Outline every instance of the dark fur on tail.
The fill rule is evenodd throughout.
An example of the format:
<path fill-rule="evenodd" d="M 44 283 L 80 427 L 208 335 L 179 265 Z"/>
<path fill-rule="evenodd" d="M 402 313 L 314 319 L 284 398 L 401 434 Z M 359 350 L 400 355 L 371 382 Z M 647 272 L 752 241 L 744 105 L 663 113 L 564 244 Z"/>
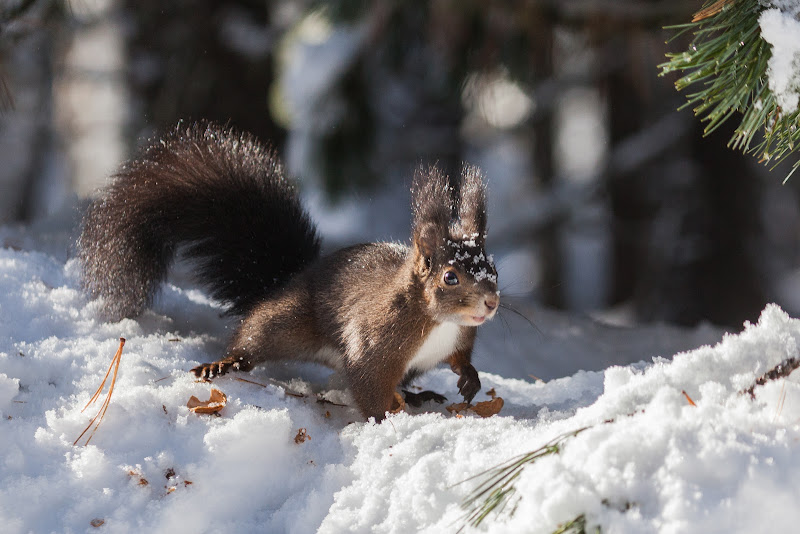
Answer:
<path fill-rule="evenodd" d="M 276 155 L 252 137 L 211 123 L 200 123 L 187 127 L 181 127 L 146 147 L 136 158 L 122 166 L 102 195 L 91 204 L 84 217 L 78 247 L 85 289 L 94 297 L 105 297 L 105 314 L 115 319 L 137 315 L 150 304 L 154 294 L 166 275 L 178 246 L 186 244 L 185 254 L 198 262 L 197 277 L 214 298 L 230 305 L 233 314 L 243 315 L 255 304 L 285 284 L 290 278 L 319 255 L 319 240 L 316 228 L 303 208 Z"/>

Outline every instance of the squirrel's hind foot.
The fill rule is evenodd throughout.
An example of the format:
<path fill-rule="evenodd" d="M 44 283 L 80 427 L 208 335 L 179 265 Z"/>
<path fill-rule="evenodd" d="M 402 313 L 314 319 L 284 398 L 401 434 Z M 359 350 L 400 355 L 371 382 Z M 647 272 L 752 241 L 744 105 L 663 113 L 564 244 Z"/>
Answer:
<path fill-rule="evenodd" d="M 416 393 L 411 392 L 406 390 L 402 390 L 405 402 L 414 407 L 420 407 L 424 402 L 434 401 L 440 404 L 444 403 L 447 400 L 446 397 L 433 391 L 427 390 Z"/>
<path fill-rule="evenodd" d="M 214 362 L 201 364 L 190 371 L 198 378 L 202 380 L 210 380 L 216 377 L 221 376 L 231 371 L 247 371 L 251 369 L 252 365 L 241 357 L 229 356 Z"/>

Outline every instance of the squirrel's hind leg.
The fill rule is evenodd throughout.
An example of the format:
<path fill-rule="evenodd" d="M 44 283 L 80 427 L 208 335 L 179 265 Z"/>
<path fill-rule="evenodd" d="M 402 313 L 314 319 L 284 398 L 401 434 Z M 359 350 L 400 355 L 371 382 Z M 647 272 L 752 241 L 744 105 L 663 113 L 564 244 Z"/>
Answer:
<path fill-rule="evenodd" d="M 199 378 L 207 380 L 234 371 L 248 371 L 258 364 L 269 361 L 288 360 L 307 360 L 334 366 L 336 362 L 320 361 L 320 354 L 325 355 L 319 341 L 320 337 L 314 329 L 311 318 L 297 311 L 309 308 L 303 308 L 304 292 L 287 288 L 278 297 L 265 300 L 258 305 L 244 318 L 232 337 L 224 357 L 214 363 L 205 363 L 196 367 L 191 371 Z"/>

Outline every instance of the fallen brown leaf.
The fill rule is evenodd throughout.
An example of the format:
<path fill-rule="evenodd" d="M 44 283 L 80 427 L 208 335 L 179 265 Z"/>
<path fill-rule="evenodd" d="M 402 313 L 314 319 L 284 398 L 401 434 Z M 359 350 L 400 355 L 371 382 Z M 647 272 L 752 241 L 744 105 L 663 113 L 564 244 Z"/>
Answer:
<path fill-rule="evenodd" d="M 493 397 L 493 399 L 489 401 L 477 402 L 471 409 L 480 416 L 485 418 L 499 413 L 505 403 L 501 397 Z"/>
<path fill-rule="evenodd" d="M 212 388 L 211 391 L 209 401 L 200 401 L 197 397 L 192 396 L 187 403 L 187 407 L 195 413 L 208 414 L 218 413 L 226 405 L 227 399 L 226 395 L 217 388 Z"/>
<path fill-rule="evenodd" d="M 141 473 L 135 470 L 129 470 L 127 474 L 132 477 L 137 477 L 138 479 L 137 485 L 144 486 L 149 485 L 149 481 L 143 477 Z"/>
<path fill-rule="evenodd" d="M 390 413 L 396 414 L 400 412 L 405 410 L 405 405 L 406 405 L 405 401 L 401 395 L 397 392 L 395 392 L 392 404 L 390 409 Z"/>
<path fill-rule="evenodd" d="M 479 402 L 474 405 L 471 405 L 467 403 L 458 403 L 447 406 L 446 408 L 450 413 L 454 413 L 458 418 L 462 412 L 471 412 L 482 417 L 489 417 L 500 412 L 504 404 L 503 398 L 496 396 L 492 400 Z"/>
<path fill-rule="evenodd" d="M 90 520 L 90 525 L 95 528 L 97 528 L 101 526 L 105 523 L 104 519 L 97 518 Z"/>
<path fill-rule="evenodd" d="M 306 428 L 300 428 L 297 433 L 297 434 L 294 439 L 294 440 L 296 444 L 300 444 L 306 441 L 311 439 L 311 437 L 307 432 Z"/>

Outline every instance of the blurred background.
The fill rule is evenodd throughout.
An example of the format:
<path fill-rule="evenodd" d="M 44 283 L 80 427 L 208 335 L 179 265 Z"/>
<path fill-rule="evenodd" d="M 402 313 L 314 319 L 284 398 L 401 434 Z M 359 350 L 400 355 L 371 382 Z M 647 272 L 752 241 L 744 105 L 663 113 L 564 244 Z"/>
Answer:
<path fill-rule="evenodd" d="M 666 52 L 687 48 L 688 37 L 672 40 L 662 26 L 687 22 L 701 6 L 700 0 L 357 1 L 251 0 L 0 0 L 0 223 L 30 225 L 75 211 L 143 141 L 185 120 L 211 119 L 249 131 L 278 148 L 318 219 L 329 250 L 353 241 L 409 238 L 408 185 L 418 164 L 435 162 L 457 175 L 463 161 L 482 166 L 490 186 L 489 247 L 498 261 L 503 294 L 617 324 L 665 323 L 740 327 L 744 320 L 755 320 L 767 302 L 776 302 L 793 315 L 800 312 L 799 176 L 782 185 L 787 169 L 768 172 L 756 160 L 726 148 L 733 124 L 704 139 L 701 124 L 688 109 L 677 111 L 686 98 L 673 89 L 674 78 L 657 76 Z"/>

